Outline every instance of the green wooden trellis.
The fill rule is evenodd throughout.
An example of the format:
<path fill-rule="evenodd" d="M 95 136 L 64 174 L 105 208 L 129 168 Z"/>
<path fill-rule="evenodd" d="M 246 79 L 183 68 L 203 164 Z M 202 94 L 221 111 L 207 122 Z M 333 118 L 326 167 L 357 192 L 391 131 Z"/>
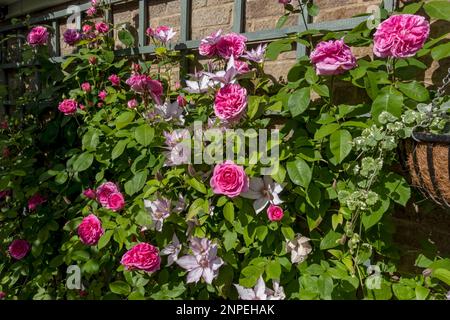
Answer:
<path fill-rule="evenodd" d="M 245 32 L 245 10 L 246 0 L 234 0 L 233 20 L 233 24 L 232 28 L 234 32 L 242 33 L 248 38 L 249 42 L 254 43 L 268 41 L 285 37 L 285 35 L 306 31 L 301 15 L 297 25 L 279 29 L 264 30 L 253 32 Z M 131 0 L 139 2 L 139 14 L 138 47 L 125 49 L 116 50 L 115 54 L 119 56 L 127 56 L 153 53 L 155 49 L 153 45 L 148 45 L 147 38 L 145 32 L 151 18 L 151 12 L 148 12 L 148 5 L 151 0 Z M 192 0 L 180 0 L 180 41 L 172 46 L 178 50 L 193 50 L 199 47 L 200 39 L 191 39 L 191 10 Z M 66 10 L 60 10 L 30 19 L 30 24 L 35 24 L 42 23 L 51 24 L 55 31 L 52 36 L 51 42 L 52 46 L 52 61 L 57 62 L 61 62 L 63 58 L 60 51 L 59 19 L 66 17 L 70 15 Z M 312 23 L 310 18 L 307 12 L 304 12 L 308 29 L 320 29 L 336 31 L 349 30 L 356 26 L 367 19 L 367 17 L 359 17 Z M 19 62 L 13 62 L 7 63 L 5 59 L 5 48 L 0 48 L 0 82 L 8 83 L 6 70 L 11 70 L 27 66 Z M 0 34 L 6 33 L 19 30 L 25 26 L 20 24 L 12 25 L 0 26 Z M 395 9 L 396 0 L 383 0 L 385 10 L 391 11 Z M 300 57 L 306 55 L 306 49 L 304 45 L 298 44 L 297 49 L 297 56 Z M 79 6 L 82 13 L 90 7 L 90 1 Z M 113 16 L 111 10 L 108 10 L 105 18 L 110 22 L 113 22 Z M 118 3 L 131 2 L 124 0 L 109 0 L 111 6 Z"/>

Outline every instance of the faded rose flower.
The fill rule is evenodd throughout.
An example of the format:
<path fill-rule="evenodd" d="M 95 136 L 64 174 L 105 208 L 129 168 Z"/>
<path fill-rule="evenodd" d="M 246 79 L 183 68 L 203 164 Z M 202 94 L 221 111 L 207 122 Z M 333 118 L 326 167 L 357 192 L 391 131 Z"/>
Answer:
<path fill-rule="evenodd" d="M 311 61 L 315 67 L 317 75 L 334 75 L 341 74 L 356 67 L 357 65 L 356 59 L 351 50 L 342 40 L 333 40 L 320 42 L 313 51 L 310 56 Z"/>
<path fill-rule="evenodd" d="M 91 214 L 85 217 L 84 217 L 81 223 L 78 228 L 78 234 L 80 239 L 83 244 L 90 246 L 96 245 L 101 237 L 104 233 L 104 229 L 102 228 L 101 221 L 93 214 Z"/>
<path fill-rule="evenodd" d="M 136 99 L 132 99 L 128 101 L 127 104 L 128 108 L 133 109 L 137 107 L 138 105 L 138 101 Z"/>
<path fill-rule="evenodd" d="M 75 29 L 68 29 L 64 32 L 63 36 L 65 43 L 72 46 L 76 44 L 82 37 L 80 33 Z"/>
<path fill-rule="evenodd" d="M 222 194 L 232 198 L 239 196 L 242 192 L 246 192 L 248 190 L 249 180 L 242 166 L 237 166 L 234 162 L 230 160 L 226 160 L 223 164 L 217 164 L 214 169 L 213 174 L 210 181 L 210 184 L 215 194 Z"/>
<path fill-rule="evenodd" d="M 36 208 L 47 201 L 47 199 L 39 194 L 38 192 L 28 199 L 28 209 L 29 211 L 33 211 L 37 209 Z"/>
<path fill-rule="evenodd" d="M 33 28 L 32 28 L 28 34 L 27 37 L 27 41 L 29 45 L 34 46 L 44 45 L 47 43 L 49 34 L 46 27 L 42 26 L 37 26 Z"/>
<path fill-rule="evenodd" d="M 232 55 L 235 59 L 240 57 L 244 52 L 246 48 L 246 44 L 247 38 L 242 35 L 234 33 L 230 33 L 223 36 L 216 43 L 218 55 L 225 59 L 229 59 Z"/>
<path fill-rule="evenodd" d="M 121 264 L 128 270 L 142 270 L 148 272 L 154 272 L 160 269 L 160 259 L 159 252 L 158 248 L 148 243 L 139 243 L 126 252 L 123 256 L 121 260 Z"/>
<path fill-rule="evenodd" d="M 374 44 L 373 51 L 375 55 L 382 58 L 387 57 L 404 58 L 413 56 L 422 48 L 430 33 L 430 24 L 424 17 L 417 15 L 405 14 L 391 16 L 379 25 L 374 35 Z"/>
<path fill-rule="evenodd" d="M 20 239 L 15 239 L 10 245 L 8 249 L 10 256 L 17 260 L 20 260 L 24 258 L 28 253 L 31 247 L 28 241 Z"/>
<path fill-rule="evenodd" d="M 181 95 L 180 94 L 177 98 L 177 102 L 180 107 L 185 107 L 187 105 L 187 101 L 185 97 Z"/>
<path fill-rule="evenodd" d="M 299 234 L 297 234 L 295 238 L 292 240 L 287 241 L 286 246 L 287 253 L 291 252 L 291 262 L 294 263 L 302 263 L 312 251 L 312 248 L 309 242 L 311 240 L 310 239 Z"/>

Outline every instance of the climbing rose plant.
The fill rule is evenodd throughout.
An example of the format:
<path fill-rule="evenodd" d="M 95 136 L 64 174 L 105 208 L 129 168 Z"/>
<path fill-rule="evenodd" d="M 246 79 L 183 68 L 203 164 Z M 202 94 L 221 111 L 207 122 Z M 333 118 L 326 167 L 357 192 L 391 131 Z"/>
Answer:
<path fill-rule="evenodd" d="M 398 268 L 401 251 L 392 240 L 393 230 L 390 213 L 407 203 L 412 193 L 405 179 L 395 169 L 397 144 L 411 136 L 412 128 L 423 121 L 426 114 L 415 106 L 430 102 L 435 92 L 426 88 L 417 77 L 417 70 L 426 70 L 432 61 L 449 58 L 445 35 L 430 36 L 430 21 L 450 20 L 448 3 L 437 1 L 416 3 L 390 15 L 382 10 L 383 21 L 372 31 L 365 22 L 347 32 L 310 30 L 266 44 L 251 47 L 244 36 L 219 30 L 200 41 L 199 55 L 210 60 L 194 70 L 181 69 L 182 81 L 176 81 L 175 70 L 186 61 L 197 62 L 195 55 L 170 49 L 176 32 L 168 25 L 145 30 L 156 51 L 151 57 L 116 57 L 108 34 L 115 28 L 124 47 L 134 46 L 133 34 L 121 25 L 115 27 L 101 20 L 104 4 L 93 0 L 82 29 L 65 31 L 64 42 L 79 49 L 66 57 L 57 69 L 49 60 L 45 49 L 52 28 L 43 25 L 30 27 L 25 49 L 29 62 L 39 62 L 26 70 L 42 73 L 42 89 L 21 99 L 24 117 L 11 116 L 1 122 L 0 199 L 0 299 L 196 299 L 219 298 L 239 299 L 446 299 L 450 260 L 423 252 L 416 261 L 417 273 L 412 276 Z M 274 147 L 279 146 L 279 166 L 270 175 L 261 174 L 262 163 L 232 159 L 209 163 L 188 163 L 182 147 L 192 148 L 191 137 L 197 133 L 194 124 L 223 133 L 233 129 L 279 129 L 279 139 L 268 137 L 267 149 L 251 155 L 259 160 Z M 292 50 L 295 42 L 306 46 L 310 54 L 299 59 L 282 82 L 264 73 L 265 60 L 276 60 L 280 52 Z M 277 24 L 281 27 L 288 16 L 308 10 L 313 15 L 319 9 L 308 1 L 278 1 L 287 11 Z M 82 284 L 74 288 L 68 266 L 80 267 Z M 357 92 L 357 99 L 337 96 L 338 85 Z M 357 58 L 354 47 L 372 48 L 373 54 Z M 214 142 L 204 137 L 199 153 L 207 150 Z M 423 7 L 423 16 L 416 13 Z"/>

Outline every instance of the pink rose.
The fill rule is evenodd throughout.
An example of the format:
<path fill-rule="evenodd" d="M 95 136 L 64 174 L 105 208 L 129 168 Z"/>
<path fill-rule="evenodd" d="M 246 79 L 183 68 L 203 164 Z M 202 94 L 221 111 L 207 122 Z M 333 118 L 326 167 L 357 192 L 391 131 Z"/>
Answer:
<path fill-rule="evenodd" d="M 109 26 L 104 22 L 97 22 L 95 25 L 95 29 L 100 33 L 107 33 L 109 30 Z"/>
<path fill-rule="evenodd" d="M 83 25 L 82 30 L 84 33 L 90 33 L 92 30 L 92 26 L 90 25 L 85 24 L 87 25 Z"/>
<path fill-rule="evenodd" d="M 28 253 L 30 249 L 30 245 L 26 240 L 16 239 L 10 244 L 9 249 L 9 253 L 14 259 L 19 260 L 23 259 Z"/>
<path fill-rule="evenodd" d="M 235 60 L 234 63 L 234 67 L 236 70 L 238 74 L 243 74 L 249 72 L 250 70 L 248 63 L 245 62 L 240 60 Z"/>
<path fill-rule="evenodd" d="M 215 194 L 222 194 L 232 198 L 239 196 L 243 192 L 248 191 L 249 184 L 249 180 L 247 176 L 244 171 L 243 167 L 237 165 L 232 161 L 228 160 L 221 164 L 217 164 L 214 169 L 210 184 Z"/>
<path fill-rule="evenodd" d="M 224 59 L 228 59 L 232 56 L 236 58 L 240 57 L 246 49 L 246 44 L 247 38 L 239 34 L 234 33 L 230 33 L 223 36 L 217 41 L 217 50 L 219 55 Z"/>
<path fill-rule="evenodd" d="M 104 90 L 102 90 L 98 95 L 98 96 L 101 100 L 105 100 L 107 96 L 107 92 Z"/>
<path fill-rule="evenodd" d="M 86 13 L 88 17 L 92 17 L 97 13 L 97 9 L 95 7 L 91 7 L 87 9 Z"/>
<path fill-rule="evenodd" d="M 341 74 L 356 67 L 356 59 L 351 50 L 342 40 L 333 40 L 320 42 L 313 51 L 310 56 L 311 62 L 313 63 L 318 75 L 334 75 Z"/>
<path fill-rule="evenodd" d="M 97 105 L 98 108 L 102 108 L 104 104 L 103 102 L 98 102 Z"/>
<path fill-rule="evenodd" d="M 117 75 L 115 74 L 113 74 L 109 76 L 108 79 L 114 87 L 115 86 L 119 86 L 120 84 L 120 77 Z"/>
<path fill-rule="evenodd" d="M 134 74 L 125 82 L 130 86 L 132 90 L 139 94 L 144 94 L 149 93 L 157 104 L 161 104 L 161 98 L 163 94 L 163 88 L 160 82 L 156 80 L 152 80 L 150 76 L 139 74 Z"/>
<path fill-rule="evenodd" d="M 59 103 L 58 110 L 62 112 L 66 115 L 71 115 L 75 113 L 76 113 L 78 104 L 74 99 L 64 99 L 63 101 Z"/>
<path fill-rule="evenodd" d="M 120 192 L 119 189 L 115 183 L 111 182 L 105 182 L 97 188 L 96 192 L 97 200 L 104 208 L 108 205 L 108 199 L 111 194 L 118 192 Z"/>
<path fill-rule="evenodd" d="M 94 214 L 91 214 L 85 217 L 84 217 L 81 223 L 78 228 L 78 234 L 80 239 L 83 244 L 90 246 L 96 245 L 101 237 L 104 233 L 101 222 Z"/>
<path fill-rule="evenodd" d="M 279 3 L 284 5 L 292 3 L 291 2 L 291 0 L 278 0 Z"/>
<path fill-rule="evenodd" d="M 2 291 L 0 291 L 0 300 L 2 300 L 6 297 L 6 293 Z"/>
<path fill-rule="evenodd" d="M 270 221 L 279 221 L 283 218 L 284 214 L 283 210 L 281 207 L 271 204 L 270 205 L 267 210 L 267 215 Z"/>
<path fill-rule="evenodd" d="M 187 105 L 187 101 L 185 97 L 180 95 L 177 98 L 177 102 L 180 107 L 185 107 Z"/>
<path fill-rule="evenodd" d="M 139 270 L 143 270 L 147 272 L 153 272 L 159 270 L 160 266 L 160 262 L 159 249 L 150 244 L 146 243 L 139 243 L 133 247 L 128 251 L 124 254 L 121 260 L 121 264 L 128 270 L 133 270 L 137 269 Z"/>
<path fill-rule="evenodd" d="M 99 0 L 91 0 L 91 5 L 94 7 L 98 6 L 99 2 Z"/>
<path fill-rule="evenodd" d="M 95 190 L 94 190 L 90 188 L 89 188 L 85 190 L 84 189 L 83 194 L 84 196 L 90 199 L 94 199 L 96 198 L 96 194 Z"/>
<path fill-rule="evenodd" d="M 128 108 L 133 109 L 137 107 L 138 105 L 138 101 L 136 99 L 132 99 L 128 101 L 127 104 Z"/>
<path fill-rule="evenodd" d="M 152 37 L 154 36 L 155 32 L 151 27 L 150 27 L 146 29 L 146 32 L 147 36 Z"/>
<path fill-rule="evenodd" d="M 112 193 L 108 198 L 108 200 L 106 208 L 116 212 L 121 210 L 123 209 L 125 205 L 125 201 L 123 196 L 122 193 L 118 192 L 114 193 Z"/>
<path fill-rule="evenodd" d="M 204 56 L 211 57 L 217 54 L 217 44 L 221 36 L 222 29 L 218 31 L 205 38 L 201 40 L 199 47 L 199 51 L 200 55 Z"/>
<path fill-rule="evenodd" d="M 409 14 L 403 14 L 399 15 L 393 15 L 379 25 L 374 35 L 374 44 L 373 51 L 375 55 L 382 58 L 387 57 L 403 58 L 415 56 L 413 55 L 422 48 L 430 33 L 430 26 L 428 21 L 422 16 Z"/>
<path fill-rule="evenodd" d="M 87 93 L 91 91 L 91 86 L 89 82 L 85 82 L 81 84 L 81 89 L 85 92 Z"/>
<path fill-rule="evenodd" d="M 47 43 L 49 34 L 46 27 L 41 26 L 37 26 L 33 28 L 30 31 L 27 36 L 27 41 L 29 45 L 33 46 L 44 45 Z"/>
<path fill-rule="evenodd" d="M 218 92 L 215 97 L 214 108 L 215 114 L 219 119 L 227 121 L 234 121 L 239 120 L 243 113 L 247 105 L 247 93 L 246 89 L 242 87 L 238 84 L 228 84 L 221 88 Z"/>
<path fill-rule="evenodd" d="M 0 128 L 3 129 L 8 129 L 9 127 L 8 121 L 6 120 L 2 121 L 0 123 Z"/>
<path fill-rule="evenodd" d="M 46 202 L 47 201 L 45 197 L 41 196 L 38 192 L 28 199 L 28 207 L 29 211 L 33 211 L 40 205 Z"/>

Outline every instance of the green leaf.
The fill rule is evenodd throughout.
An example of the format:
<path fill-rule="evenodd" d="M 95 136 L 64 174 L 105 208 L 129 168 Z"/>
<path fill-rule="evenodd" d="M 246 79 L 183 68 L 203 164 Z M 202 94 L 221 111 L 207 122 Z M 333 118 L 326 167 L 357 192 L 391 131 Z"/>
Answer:
<path fill-rule="evenodd" d="M 340 128 L 340 125 L 337 123 L 333 122 L 325 125 L 323 125 L 315 132 L 314 139 L 316 140 L 320 140 L 333 133 Z"/>
<path fill-rule="evenodd" d="M 383 178 L 384 187 L 389 191 L 388 195 L 393 201 L 405 207 L 411 195 L 411 190 L 405 178 L 397 174 L 390 172 Z"/>
<path fill-rule="evenodd" d="M 440 19 L 450 21 L 450 2 L 448 1 L 442 0 L 444 1 L 431 1 L 424 4 L 424 8 L 427 14 L 432 18 L 436 19 Z"/>
<path fill-rule="evenodd" d="M 413 299 L 416 295 L 414 290 L 410 287 L 402 284 L 397 284 L 397 283 L 392 285 L 392 289 L 393 291 L 395 296 L 400 300 L 409 300 Z"/>
<path fill-rule="evenodd" d="M 127 181 L 124 186 L 125 190 L 126 193 L 131 196 L 136 193 L 140 191 L 144 186 L 147 180 L 148 172 L 149 171 L 145 169 L 136 173 L 131 180 Z"/>
<path fill-rule="evenodd" d="M 417 81 L 413 81 L 408 83 L 402 83 L 400 81 L 397 85 L 401 92 L 402 92 L 407 96 L 412 99 L 419 102 L 424 102 L 429 100 L 430 99 L 428 90 L 421 84 Z"/>
<path fill-rule="evenodd" d="M 149 146 L 152 141 L 154 137 L 154 129 L 147 124 L 144 124 L 136 128 L 135 133 L 135 138 L 137 142 L 144 146 Z"/>
<path fill-rule="evenodd" d="M 450 42 L 444 44 L 442 44 L 433 48 L 431 51 L 431 55 L 433 59 L 437 61 L 441 60 L 450 56 Z"/>
<path fill-rule="evenodd" d="M 288 240 L 293 240 L 295 237 L 295 233 L 292 228 L 287 226 L 282 226 L 281 229 L 283 236 Z"/>
<path fill-rule="evenodd" d="M 274 280 L 280 280 L 281 272 L 281 267 L 280 263 L 276 260 L 272 260 L 267 263 L 266 266 L 265 270 L 268 278 Z"/>
<path fill-rule="evenodd" d="M 268 233 L 268 227 L 263 225 L 261 226 L 256 227 L 255 232 L 255 233 L 257 237 L 260 241 L 264 241 Z"/>
<path fill-rule="evenodd" d="M 94 157 L 93 154 L 85 152 L 85 153 L 80 154 L 75 161 L 74 160 L 73 167 L 74 171 L 79 172 L 83 171 L 87 169 L 92 165 Z"/>
<path fill-rule="evenodd" d="M 224 238 L 224 239 L 223 243 L 226 251 L 228 251 L 234 248 L 236 244 L 237 236 L 237 234 L 238 233 L 227 230 L 228 231 L 225 231 L 223 236 Z"/>
<path fill-rule="evenodd" d="M 321 242 L 320 245 L 320 249 L 323 250 L 330 249 L 335 247 L 339 245 L 338 241 L 341 239 L 342 235 L 342 234 L 339 233 L 332 230 L 330 230 L 324 237 Z"/>
<path fill-rule="evenodd" d="M 365 228 L 365 230 L 367 230 L 378 223 L 381 219 L 386 211 L 388 210 L 390 205 L 390 201 L 389 199 L 385 199 L 378 202 L 375 207 L 368 212 L 364 212 L 362 215 L 362 222 Z"/>
<path fill-rule="evenodd" d="M 312 177 L 312 171 L 308 164 L 302 159 L 297 159 L 297 160 L 289 162 L 288 162 L 286 166 L 288 174 L 293 183 L 294 183 L 303 187 L 307 189 L 311 181 Z"/>
<path fill-rule="evenodd" d="M 105 247 L 109 242 L 114 232 L 113 230 L 107 230 L 101 237 L 98 242 L 98 248 L 99 250 Z"/>
<path fill-rule="evenodd" d="M 199 198 L 192 203 L 189 209 L 188 213 L 186 217 L 186 220 L 190 220 L 201 213 L 205 213 L 205 202 L 203 199 Z M 208 205 L 207 201 L 206 200 L 206 205 Z"/>
<path fill-rule="evenodd" d="M 112 292 L 121 295 L 126 295 L 130 294 L 131 290 L 131 288 L 129 284 L 123 281 L 119 281 L 121 280 L 117 281 L 116 281 L 109 284 L 109 287 Z"/>
<path fill-rule="evenodd" d="M 285 15 L 281 16 L 277 22 L 276 27 L 278 29 L 282 28 L 284 24 L 285 24 L 287 20 L 289 15 L 287 14 L 283 14 Z"/>
<path fill-rule="evenodd" d="M 234 223 L 234 204 L 231 202 L 227 202 L 225 205 L 223 210 L 224 218 L 231 223 Z"/>
<path fill-rule="evenodd" d="M 428 296 L 430 292 L 430 289 L 418 285 L 417 287 L 416 285 L 415 292 L 416 296 L 416 300 L 425 300 Z"/>
<path fill-rule="evenodd" d="M 241 276 L 239 280 L 239 284 L 242 286 L 250 288 L 255 286 L 257 281 L 264 271 L 264 266 L 248 265 L 250 266 L 245 267 L 241 272 Z"/>
<path fill-rule="evenodd" d="M 127 144 L 129 143 L 129 140 L 127 139 L 122 139 L 124 140 L 120 140 L 113 149 L 111 155 L 111 157 L 113 160 L 121 156 L 123 153 Z"/>
<path fill-rule="evenodd" d="M 340 163 L 348 156 L 352 149 L 352 137 L 349 131 L 345 130 L 339 130 L 332 133 L 330 137 L 330 149 L 332 153 L 336 158 L 337 162 Z"/>
<path fill-rule="evenodd" d="M 194 178 L 189 178 L 191 179 L 187 179 L 187 183 L 196 190 L 204 194 L 207 194 L 207 190 L 204 184 L 196 179 Z"/>
<path fill-rule="evenodd" d="M 276 60 L 279 54 L 283 52 L 290 51 L 292 48 L 291 40 L 287 39 L 282 39 L 274 41 L 268 45 L 266 52 L 266 58 L 270 60 Z"/>
<path fill-rule="evenodd" d="M 99 265 L 97 261 L 90 259 L 92 260 L 88 260 L 82 267 L 82 271 L 83 273 L 94 274 L 98 272 L 99 270 Z"/>
<path fill-rule="evenodd" d="M 90 130 L 83 136 L 82 143 L 83 149 L 90 151 L 95 151 L 97 146 L 99 143 L 99 132 L 96 130 Z"/>
<path fill-rule="evenodd" d="M 121 42 L 127 47 L 133 47 L 135 42 L 135 40 L 133 36 L 129 30 L 125 29 L 121 29 L 118 33 L 118 37 Z"/>
<path fill-rule="evenodd" d="M 103 51 L 102 52 L 101 57 L 105 62 L 110 64 L 113 63 L 114 59 L 114 53 L 113 51 L 105 50 Z"/>
<path fill-rule="evenodd" d="M 262 97 L 258 96 L 249 96 L 248 99 L 248 107 L 247 114 L 249 118 L 249 119 L 253 119 L 258 112 L 260 104 Z"/>
<path fill-rule="evenodd" d="M 379 124 L 379 115 L 384 111 L 386 111 L 398 118 L 400 117 L 402 113 L 403 99 L 403 95 L 392 87 L 388 88 L 388 89 L 381 92 L 380 93 L 373 102 L 372 106 L 372 110 L 371 110 L 374 121 Z"/>
<path fill-rule="evenodd" d="M 120 129 L 125 127 L 129 124 L 134 120 L 135 114 L 134 112 L 124 112 L 116 119 L 115 124 L 117 129 Z"/>
<path fill-rule="evenodd" d="M 450 285 L 450 271 L 442 268 L 438 268 L 438 269 L 433 270 L 432 275 L 433 277 L 438 279 L 444 282 L 448 285 Z"/>
<path fill-rule="evenodd" d="M 288 107 L 291 113 L 292 117 L 295 117 L 303 113 L 308 108 L 310 101 L 310 89 L 311 88 L 307 87 L 306 88 L 302 88 L 294 92 L 289 98 L 288 103 Z"/>

